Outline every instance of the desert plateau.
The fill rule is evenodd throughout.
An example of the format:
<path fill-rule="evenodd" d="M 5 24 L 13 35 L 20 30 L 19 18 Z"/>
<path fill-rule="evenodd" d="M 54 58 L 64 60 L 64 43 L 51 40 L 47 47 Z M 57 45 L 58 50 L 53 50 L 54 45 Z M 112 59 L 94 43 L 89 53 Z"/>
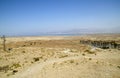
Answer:
<path fill-rule="evenodd" d="M 4 40 L 0 39 L 0 78 L 120 78 L 120 35 L 118 34 L 113 34 L 111 35 L 94 35 L 74 36 L 51 36 L 31 37 L 6 37 L 6 51 L 3 50 L 3 41 Z M 107 43 L 108 41 L 110 44 L 110 41 L 115 43 L 118 45 L 112 48 L 107 46 L 107 48 L 105 48 L 106 44 L 103 48 L 92 45 L 81 43 L 81 41 L 98 41 L 102 42 L 103 41 Z"/>

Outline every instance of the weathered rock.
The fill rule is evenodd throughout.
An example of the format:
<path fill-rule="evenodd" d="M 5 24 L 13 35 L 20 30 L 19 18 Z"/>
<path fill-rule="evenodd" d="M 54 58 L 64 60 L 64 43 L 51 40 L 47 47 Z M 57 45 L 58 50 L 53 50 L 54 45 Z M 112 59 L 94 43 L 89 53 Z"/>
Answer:
<path fill-rule="evenodd" d="M 120 43 L 118 43 L 115 41 L 104 41 L 98 40 L 100 41 L 95 40 L 97 41 L 87 40 L 80 40 L 80 43 L 89 45 L 100 48 L 105 49 L 111 49 L 109 48 L 114 49 L 120 49 Z"/>

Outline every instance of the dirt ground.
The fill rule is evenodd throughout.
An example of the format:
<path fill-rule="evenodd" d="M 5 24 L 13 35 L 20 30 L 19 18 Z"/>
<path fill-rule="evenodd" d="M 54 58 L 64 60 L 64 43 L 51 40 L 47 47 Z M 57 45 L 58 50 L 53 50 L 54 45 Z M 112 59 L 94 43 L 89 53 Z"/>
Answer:
<path fill-rule="evenodd" d="M 116 34 L 112 35 L 96 35 L 76 36 L 56 36 L 36 37 L 10 37 L 6 38 L 6 51 L 3 51 L 2 39 L 0 39 L 0 78 L 120 78 L 120 50 L 116 49 L 102 49 L 95 47 L 87 45 L 81 44 L 80 41 L 81 39 L 84 40 L 88 39 L 93 40 L 113 40 L 120 41 L 120 36 L 119 34 L 115 35 Z"/>

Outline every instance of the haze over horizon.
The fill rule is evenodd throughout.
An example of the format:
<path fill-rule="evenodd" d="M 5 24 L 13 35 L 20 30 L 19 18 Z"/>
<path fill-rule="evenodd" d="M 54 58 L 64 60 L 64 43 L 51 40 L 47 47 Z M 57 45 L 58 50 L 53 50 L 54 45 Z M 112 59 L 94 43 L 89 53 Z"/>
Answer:
<path fill-rule="evenodd" d="M 51 32 L 60 33 L 102 33 L 120 33 L 120 0 L 0 0 L 0 35 L 33 35 L 41 33 L 47 33 Z"/>

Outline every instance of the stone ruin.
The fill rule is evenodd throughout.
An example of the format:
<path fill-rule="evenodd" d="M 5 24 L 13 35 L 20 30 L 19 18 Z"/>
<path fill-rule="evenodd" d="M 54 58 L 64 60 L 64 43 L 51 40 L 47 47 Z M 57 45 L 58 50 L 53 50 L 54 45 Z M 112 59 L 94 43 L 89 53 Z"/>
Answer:
<path fill-rule="evenodd" d="M 105 40 L 107 41 L 97 40 L 80 40 L 80 43 L 89 45 L 100 48 L 105 49 L 119 49 L 120 51 L 120 43 L 116 41 L 109 41 Z"/>

